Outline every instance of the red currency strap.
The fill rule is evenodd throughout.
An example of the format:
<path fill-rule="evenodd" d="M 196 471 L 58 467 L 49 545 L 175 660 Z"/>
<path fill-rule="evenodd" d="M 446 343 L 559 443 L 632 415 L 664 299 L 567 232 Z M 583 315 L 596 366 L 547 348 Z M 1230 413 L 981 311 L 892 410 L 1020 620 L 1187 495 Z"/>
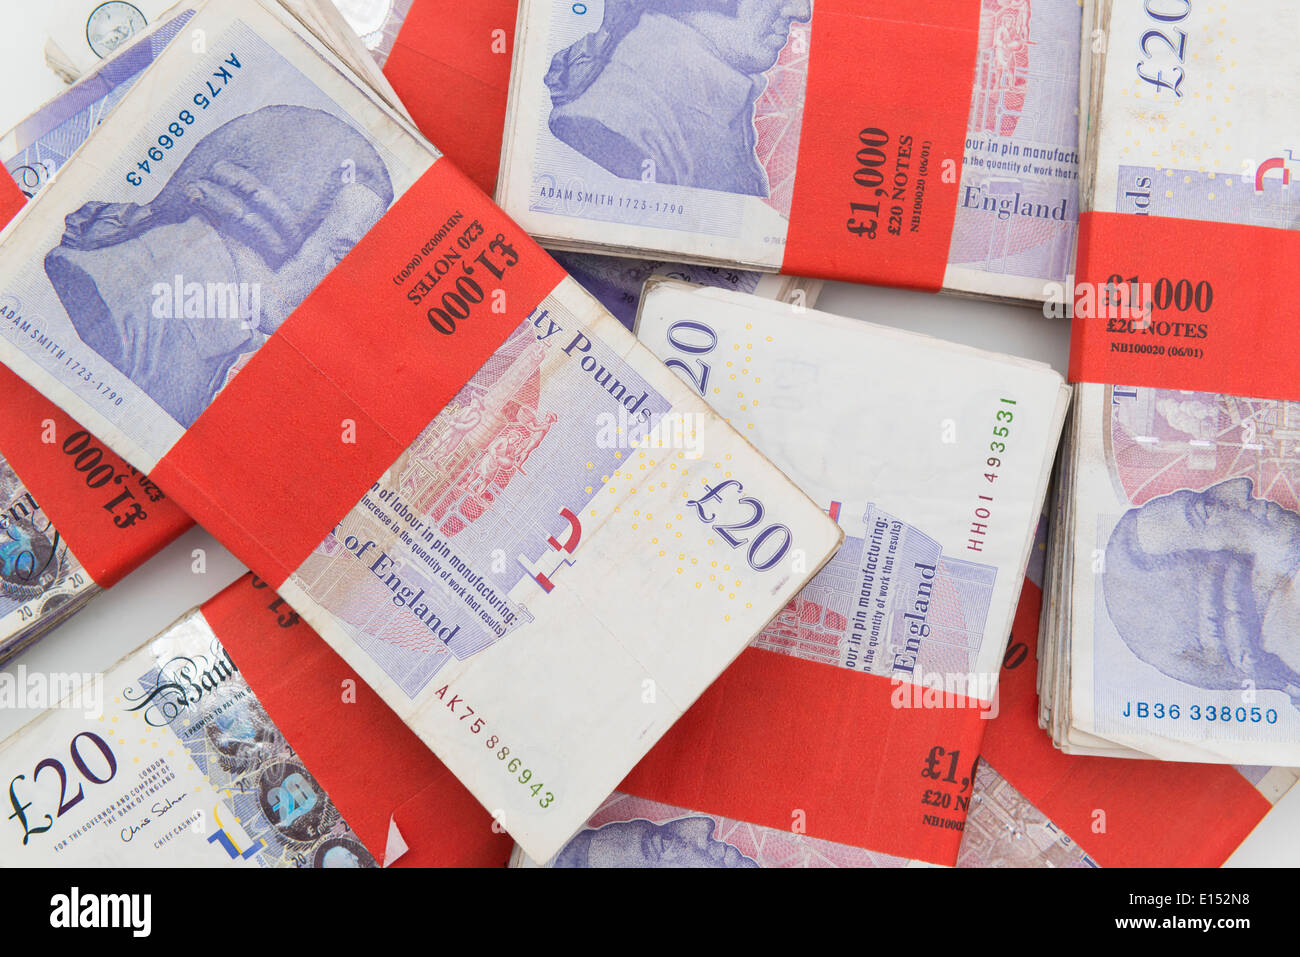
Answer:
<path fill-rule="evenodd" d="M 1054 748 L 1047 733 L 1038 727 L 1034 669 L 1042 595 L 1040 588 L 1026 579 L 1013 625 L 1011 647 L 1026 645 L 1026 655 L 1010 654 L 1001 676 L 999 712 L 985 733 L 982 756 L 1016 789 L 1104 867 L 1204 867 L 1221 865 L 1272 807 L 1244 777 L 1229 766 L 1066 755 Z"/>
<path fill-rule="evenodd" d="M 506 112 L 518 0 L 476 0 L 449 12 L 445 3 L 432 0 L 416 0 L 401 26 L 383 71 L 421 132 L 444 151 L 481 189 L 490 194 L 495 190 Z"/>
<path fill-rule="evenodd" d="M 409 851 L 396 862 L 397 866 L 505 866 L 514 844 L 473 797 L 419 739 L 307 624 L 300 621 L 266 584 L 248 574 L 203 605 L 200 610 L 268 714 L 377 861 L 382 862 L 387 846 L 390 820 L 395 820 Z"/>
<path fill-rule="evenodd" d="M 1087 212 L 1081 215 L 1075 307 L 1069 372 L 1071 381 L 1178 389 L 1288 400 L 1300 399 L 1300 361 L 1286 345 L 1294 335 L 1293 290 L 1288 280 L 1300 259 L 1300 232 L 1278 228 L 1107 212 Z M 1106 309 L 1107 283 L 1117 275 L 1121 282 L 1109 295 L 1115 304 Z M 1143 300 L 1153 303 L 1149 320 L 1141 315 Z M 1134 294 L 1148 284 L 1149 297 Z M 1135 291 L 1129 284 L 1134 277 L 1139 281 Z"/>
<path fill-rule="evenodd" d="M 268 340 L 153 470 L 154 476 L 183 507 L 261 577 L 278 587 L 291 574 L 516 328 L 566 275 L 562 269 L 446 159 L 440 159 L 409 189 Z M 438 332 L 425 314 L 464 274 L 462 265 L 470 265 L 483 297 L 447 336 Z M 414 280 L 436 265 L 448 248 L 461 255 L 447 276 L 418 307 L 406 298 Z M 419 253 L 423 260 L 399 286 L 394 280 Z M 483 255 L 503 274 L 499 279 L 477 257 Z M 430 240 L 450 223 L 443 239 L 433 248 Z"/>
<path fill-rule="evenodd" d="M 951 160 L 959 172 L 964 154 L 979 37 L 980 3 L 969 0 L 872 0 L 817 0 L 811 27 L 810 58 L 792 206 L 782 271 L 789 274 L 938 291 L 943 285 L 958 199 L 960 176 L 944 176 L 944 163 Z"/>
<path fill-rule="evenodd" d="M 152 502 L 149 496 L 162 494 L 154 485 L 8 368 L 0 365 L 0 389 L 4 411 L 0 418 L 0 456 L 8 462 L 95 584 L 110 587 L 194 524 L 175 503 L 164 497 Z"/>
<path fill-rule="evenodd" d="M 949 866 L 955 863 L 972 784 L 971 778 L 985 724 L 977 702 L 959 698 L 946 702 L 955 707 L 895 707 L 896 688 L 889 679 L 753 648 L 747 649 L 668 732 L 620 785 L 620 790 L 660 802 L 787 831 L 803 827 L 807 836 Z M 909 684 L 902 687 L 914 706 L 925 689 Z"/>

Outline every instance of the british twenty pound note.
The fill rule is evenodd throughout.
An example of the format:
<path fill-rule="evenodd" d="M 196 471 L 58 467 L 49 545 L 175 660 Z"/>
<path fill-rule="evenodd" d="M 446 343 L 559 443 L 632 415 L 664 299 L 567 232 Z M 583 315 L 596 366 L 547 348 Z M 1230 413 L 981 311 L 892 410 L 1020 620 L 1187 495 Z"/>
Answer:
<path fill-rule="evenodd" d="M 100 590 L 15 471 L 0 457 L 0 502 L 4 509 L 2 532 L 6 539 L 0 547 L 0 661 L 10 657 L 71 614 Z M 8 173 L 28 199 L 41 192 L 135 80 L 177 33 L 193 11 L 185 11 L 134 39 L 95 71 L 0 137 L 0 157 Z"/>
<path fill-rule="evenodd" d="M 912 863 L 902 858 L 706 813 L 694 812 L 616 791 L 547 866 L 558 868 L 821 868 L 904 867 Z M 517 848 L 511 860 L 511 867 L 538 867 Z"/>
<path fill-rule="evenodd" d="M 1202 391 L 1088 383 L 1080 386 L 1070 597 L 1069 707 L 1067 744 L 1084 750 L 1110 744 L 1162 759 L 1276 765 L 1296 764 L 1297 613 L 1290 597 L 1300 534 L 1294 490 L 1293 402 Z M 1233 235 L 1265 238 L 1280 250 L 1300 219 L 1292 178 L 1297 127 L 1294 60 L 1287 48 L 1300 23 L 1295 7 L 1270 0 L 1216 9 L 1209 5 L 1104 4 L 1109 52 L 1096 66 L 1089 167 L 1084 186 L 1084 207 L 1100 214 L 1099 236 L 1080 248 L 1080 259 L 1096 263 L 1094 281 L 1134 253 L 1114 231 L 1118 213 L 1144 228 L 1165 224 L 1173 261 L 1187 262 L 1217 223 L 1259 227 Z M 1076 344 L 1102 333 L 1095 351 L 1075 350 L 1080 365 L 1117 351 L 1160 366 L 1157 384 L 1214 388 L 1230 378 L 1244 394 L 1258 372 L 1260 390 L 1286 395 L 1285 367 L 1233 349 L 1251 323 L 1267 323 L 1275 310 L 1255 309 L 1227 333 L 1211 309 L 1252 289 L 1271 290 L 1281 278 L 1281 263 L 1261 263 L 1259 273 L 1209 277 L 1213 262 L 1185 275 L 1113 275 L 1122 305 L 1141 305 L 1152 321 L 1094 318 L 1076 310 Z M 1111 55 L 1116 49 L 1140 49 L 1140 60 Z"/>
<path fill-rule="evenodd" d="M 269 717 L 200 613 L 196 610 L 114 665 L 108 672 L 70 690 L 64 699 L 0 744 L 0 761 L 12 809 L 0 834 L 0 867 L 375 867 L 375 861 Z"/>
<path fill-rule="evenodd" d="M 188 27 L 206 30 L 207 54 L 171 46 L 6 234 L 0 261 L 2 358 L 138 466 L 164 479 L 177 503 L 219 531 L 346 658 L 535 857 L 549 859 L 653 743 L 835 550 L 840 530 L 478 194 L 406 122 L 356 84 L 344 66 L 272 4 L 242 0 L 202 6 Z M 768 511 L 762 547 L 732 549 L 703 521 L 665 515 L 727 480 L 737 474 Z M 733 566 L 739 586 L 719 592 L 676 573 L 678 552 Z M 691 446 L 710 449 L 709 462 L 691 467 L 656 449 L 652 439 L 688 421 Z M 354 283 L 368 310 L 317 308 L 329 289 Z M 284 448 L 230 489 L 231 471 L 214 463 Z M 356 453 L 372 466 L 323 481 L 316 457 L 336 458 L 340 473 L 352 468 Z M 246 421 L 236 430 L 203 426 L 227 414 Z M 314 489 L 339 501 L 327 514 L 313 504 Z M 472 347 L 485 357 L 443 376 Z M 318 390 L 290 402 L 279 393 L 288 388 Z M 320 351 L 343 328 L 349 339 Z"/>
<path fill-rule="evenodd" d="M 1152 388 L 1081 385 L 1072 609 L 1070 722 L 1074 728 L 1155 757 L 1171 760 L 1290 766 L 1300 763 L 1300 594 L 1300 502 L 1296 490 L 1300 482 L 1300 407 L 1297 403 Z"/>
<path fill-rule="evenodd" d="M 738 36 L 732 56 L 716 54 L 709 36 L 687 23 L 690 3 L 679 17 L 653 3 L 600 3 L 572 8 L 546 3 L 523 2 L 497 200 L 528 230 L 558 247 L 610 246 L 651 252 L 663 258 L 732 264 L 773 270 L 780 265 L 795 179 L 812 12 L 809 0 L 792 3 L 768 2 L 714 17 L 728 21 L 715 27 Z"/>
<path fill-rule="evenodd" d="M 180 33 L 195 11 L 179 4 L 169 11 L 169 15 L 117 47 L 113 54 L 63 92 L 0 137 L 0 160 L 25 196 L 31 198 L 52 178 L 128 91 L 135 80 Z M 287 8 L 308 18 L 317 8 L 312 4 L 329 0 L 282 0 Z M 352 65 L 365 64 L 361 57 L 351 58 L 352 51 L 343 42 L 330 48 Z M 311 21 L 308 25 L 322 32 L 329 25 Z"/>
<path fill-rule="evenodd" d="M 1283 768 L 1219 767 L 1149 761 L 1125 762 L 1103 757 L 1061 755 L 1039 726 L 1034 659 L 1041 654 L 1039 627 L 1048 520 L 1045 513 L 1038 532 L 1037 561 L 1030 562 L 1002 673 L 999 716 L 987 728 L 957 863 L 967 867 L 1037 866 L 1048 867 L 1147 866 L 1220 866 L 1296 781 L 1297 772 Z M 1180 807 L 1178 816 L 1167 814 L 1170 806 Z"/>
<path fill-rule="evenodd" d="M 812 36 L 819 6 L 812 0 L 765 0 L 720 10 L 711 3 L 606 2 L 572 5 L 526 0 L 522 5 L 498 198 L 504 208 L 547 246 L 584 250 L 615 248 L 670 259 L 733 264 L 773 272 L 782 266 L 798 169 Z M 967 136 L 960 166 L 961 188 L 943 286 L 951 291 L 1033 300 L 1045 298 L 1045 283 L 1062 280 L 1068 271 L 1077 222 L 1077 91 L 1080 14 L 1077 4 L 1059 0 L 983 0 Z"/>
<path fill-rule="evenodd" d="M 654 280 L 646 294 L 636 331 L 641 340 L 842 524 L 846 538 L 837 555 L 757 639 L 758 647 L 920 684 L 927 675 L 959 677 L 959 691 L 990 700 L 1026 565 L 1068 396 L 1060 376 L 1046 366 L 812 311 L 800 311 L 737 293 Z"/>
<path fill-rule="evenodd" d="M 0 137 L 0 160 L 25 197 L 31 199 L 48 184 L 156 57 L 176 37 L 194 12 L 177 6 L 170 15 L 129 38 L 91 72 Z M 5 490 L 7 510 L 5 532 L 9 537 L 0 571 L 5 578 L 0 601 L 0 660 L 10 657 L 75 612 L 100 589 L 61 536 L 47 521 L 31 491 L 24 487 L 12 469 L 0 460 Z M 137 549 L 134 555 L 136 563 L 148 555 L 149 551 Z M 87 462 L 100 453 L 87 451 Z"/>

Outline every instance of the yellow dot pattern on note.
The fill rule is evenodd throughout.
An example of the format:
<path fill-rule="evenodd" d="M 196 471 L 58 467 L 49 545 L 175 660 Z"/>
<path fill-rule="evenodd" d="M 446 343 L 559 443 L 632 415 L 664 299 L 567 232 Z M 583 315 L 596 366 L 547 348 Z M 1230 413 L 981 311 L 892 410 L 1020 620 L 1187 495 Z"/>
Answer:
<path fill-rule="evenodd" d="M 737 578 L 731 586 L 721 580 L 716 570 L 720 567 L 724 573 L 732 571 L 731 563 L 707 556 L 702 567 L 700 556 L 688 556 L 686 552 L 679 551 L 672 555 L 662 545 L 677 544 L 684 536 L 684 529 L 691 526 L 690 517 L 685 511 L 675 511 L 656 519 L 653 512 L 635 509 L 632 529 L 639 532 L 645 524 L 649 544 L 655 547 L 659 557 L 676 558 L 675 575 L 690 575 L 694 568 L 700 568 L 701 576 L 692 583 L 697 590 L 715 590 L 727 594 L 728 600 L 734 600 L 744 580 Z M 616 472 L 611 478 L 612 483 L 633 481 L 632 464 L 637 465 L 638 478 L 643 463 L 647 470 L 654 468 L 658 462 L 639 451 L 633 462 L 629 463 L 627 472 Z M 687 500 L 693 495 L 702 495 L 711 484 L 723 480 L 704 476 L 696 477 L 701 490 L 694 493 L 685 489 L 681 495 Z M 721 459 L 712 463 L 716 473 L 728 478 L 732 473 L 724 467 L 733 459 L 732 453 L 724 453 Z M 640 486 L 648 494 L 667 490 L 667 481 Z M 718 548 L 717 537 L 709 537 L 705 540 L 710 549 Z M 670 467 L 686 476 L 690 470 L 670 462 Z M 725 622 L 732 620 L 729 613 L 721 619 Z M 677 458 L 683 458 L 685 453 L 677 452 Z M 629 494 L 636 489 L 629 488 Z"/>
<path fill-rule="evenodd" d="M 1151 157 L 1157 170 L 1171 166 L 1207 174 L 1212 170 L 1242 169 L 1242 164 L 1233 160 L 1229 130 L 1232 122 L 1213 112 L 1205 125 L 1187 120 L 1195 116 L 1205 120 L 1205 105 L 1232 107 L 1236 85 L 1227 81 L 1238 65 L 1232 49 L 1239 39 L 1228 32 L 1231 27 L 1227 4 L 1214 4 L 1197 11 L 1201 29 L 1194 29 L 1190 19 L 1176 22 L 1153 22 L 1144 25 L 1151 31 L 1146 34 L 1147 51 L 1138 64 L 1148 76 L 1162 76 L 1167 85 L 1182 73 L 1179 89 L 1182 95 L 1175 97 L 1168 88 L 1139 80 L 1121 85 L 1121 97 L 1135 99 L 1150 109 L 1138 108 L 1131 111 L 1123 135 L 1121 154 Z M 1176 51 L 1160 40 L 1183 47 L 1184 58 L 1181 62 Z M 1165 198 L 1173 198 L 1173 190 L 1165 190 Z M 1217 198 L 1206 191 L 1207 202 Z M 1180 31 L 1186 31 L 1186 37 L 1180 41 Z"/>
<path fill-rule="evenodd" d="M 685 577 L 696 589 L 726 596 L 726 602 L 743 601 L 743 566 L 733 569 L 728 545 L 697 521 L 693 510 L 682 508 L 684 502 L 704 494 L 704 488 L 736 477 L 732 451 L 701 461 L 699 437 L 688 418 L 683 427 L 661 428 L 619 455 L 613 472 L 586 486 L 587 494 L 606 492 L 591 499 L 587 511 L 592 519 L 630 509 L 632 513 L 628 525 L 642 545 L 670 563 L 674 575 Z M 737 383 L 731 389 L 742 413 L 751 413 L 758 403 L 748 385 L 762 382 L 752 371 L 754 341 L 733 344 L 727 359 L 720 356 L 728 377 L 718 374 L 710 386 L 725 405 L 727 394 L 723 381 Z M 663 496 L 679 477 L 681 501 L 665 499 L 662 509 L 654 509 L 656 496 Z M 698 528 L 705 533 L 702 546 L 695 545 L 700 554 L 690 555 L 687 542 L 700 543 Z M 731 423 L 742 432 L 757 427 L 745 416 L 745 421 Z M 731 622 L 734 611 L 722 614 L 721 621 Z M 588 463 L 588 471 L 594 474 L 597 463 Z M 752 610 L 752 602 L 745 602 L 745 609 Z M 743 512 L 733 520 L 744 521 Z"/>

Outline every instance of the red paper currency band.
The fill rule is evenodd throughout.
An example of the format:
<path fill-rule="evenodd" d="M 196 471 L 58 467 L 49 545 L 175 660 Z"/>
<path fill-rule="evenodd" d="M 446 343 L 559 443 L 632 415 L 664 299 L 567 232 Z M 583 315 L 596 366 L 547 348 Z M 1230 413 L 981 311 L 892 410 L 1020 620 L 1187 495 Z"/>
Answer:
<path fill-rule="evenodd" d="M 513 843 L 472 796 L 419 739 L 324 641 L 261 581 L 248 574 L 200 607 L 203 615 L 274 722 L 377 861 L 383 862 L 391 819 L 395 821 L 409 849 L 397 866 L 505 866 Z"/>
<path fill-rule="evenodd" d="M 564 277 L 564 271 L 447 160 L 439 160 L 413 185 L 267 341 L 153 470 L 154 477 L 190 514 L 263 578 L 278 586 L 291 574 L 514 330 Z M 406 296 L 423 274 L 436 280 L 449 249 L 457 255 L 446 275 L 417 307 Z M 451 309 L 470 312 L 464 319 L 429 312 L 449 295 L 461 295 Z M 451 334 L 441 334 L 434 325 L 454 322 Z"/>
<path fill-rule="evenodd" d="M 1219 867 L 1271 809 L 1270 803 L 1231 766 L 1074 756 L 1055 750 L 1047 733 L 1038 727 L 1035 664 L 1042 590 L 1026 579 L 1013 626 L 1011 644 L 1000 682 L 999 712 L 985 733 L 982 756 L 1014 787 L 1104 867 Z M 1026 654 L 1018 655 L 1018 644 L 1025 645 Z"/>
<path fill-rule="evenodd" d="M 1070 367 L 1071 381 L 1215 392 L 1272 399 L 1300 399 L 1300 366 L 1288 345 L 1295 332 L 1292 287 L 1282 278 L 1293 275 L 1300 258 L 1300 232 L 1266 227 L 1118 213 L 1088 212 L 1081 215 Z M 1150 316 L 1143 316 L 1143 304 L 1151 303 Z"/>
<path fill-rule="evenodd" d="M 134 469 L 9 369 L 0 364 L 0 394 L 4 414 L 0 414 L 0 455 L 8 462 L 95 583 L 110 587 L 191 526 L 192 520 L 145 476 Z"/>
<path fill-rule="evenodd" d="M 954 865 L 973 784 L 973 770 L 985 724 L 978 702 L 951 695 L 946 707 L 924 707 L 923 687 L 906 683 L 896 690 L 890 679 L 756 649 L 747 649 L 658 743 L 623 782 L 619 789 L 656 801 L 784 830 L 803 828 L 807 836 L 940 864 Z M 896 707 L 895 696 L 905 694 L 909 707 Z"/>
<path fill-rule="evenodd" d="M 506 112 L 518 0 L 478 0 L 449 11 L 445 3 L 417 0 L 403 21 L 383 71 L 421 132 L 454 160 L 457 166 L 489 195 L 495 191 Z"/>
<path fill-rule="evenodd" d="M 812 26 L 805 107 L 783 273 L 938 291 L 944 281 L 957 203 L 979 41 L 980 3 L 969 0 L 817 0 Z M 944 163 L 955 163 L 955 174 L 944 176 Z"/>

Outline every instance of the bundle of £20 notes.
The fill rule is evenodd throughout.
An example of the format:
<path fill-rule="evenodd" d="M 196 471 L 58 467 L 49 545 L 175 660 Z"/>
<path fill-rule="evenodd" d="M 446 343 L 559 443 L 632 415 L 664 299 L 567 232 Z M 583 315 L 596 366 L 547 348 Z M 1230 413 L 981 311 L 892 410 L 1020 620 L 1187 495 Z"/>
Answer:
<path fill-rule="evenodd" d="M 1060 747 L 1073 753 L 1290 767 L 1300 763 L 1300 614 L 1295 581 L 1300 565 L 1300 500 L 1296 496 L 1295 378 L 1285 359 L 1244 344 L 1273 340 L 1268 323 L 1286 322 L 1285 283 L 1248 279 L 1284 275 L 1300 221 L 1289 149 L 1299 138 L 1295 58 L 1287 51 L 1300 22 L 1292 5 L 1260 0 L 1239 6 L 1099 2 L 1087 4 L 1084 18 L 1096 35 L 1081 89 L 1086 163 L 1071 376 L 1078 384 L 1058 478 L 1040 663 L 1041 723 Z M 1135 64 L 1125 51 L 1140 46 L 1144 56 Z"/>
<path fill-rule="evenodd" d="M 572 5 L 522 0 L 497 197 L 503 208 L 548 248 L 645 256 L 922 288 L 1030 303 L 1058 294 L 1070 266 L 1077 222 L 1077 95 L 1080 11 L 1076 4 L 1042 0 L 944 4 L 860 4 L 821 0 L 716 9 L 712 4 L 662 6 L 638 0 Z M 897 63 L 890 50 L 927 48 L 927 57 Z"/>

